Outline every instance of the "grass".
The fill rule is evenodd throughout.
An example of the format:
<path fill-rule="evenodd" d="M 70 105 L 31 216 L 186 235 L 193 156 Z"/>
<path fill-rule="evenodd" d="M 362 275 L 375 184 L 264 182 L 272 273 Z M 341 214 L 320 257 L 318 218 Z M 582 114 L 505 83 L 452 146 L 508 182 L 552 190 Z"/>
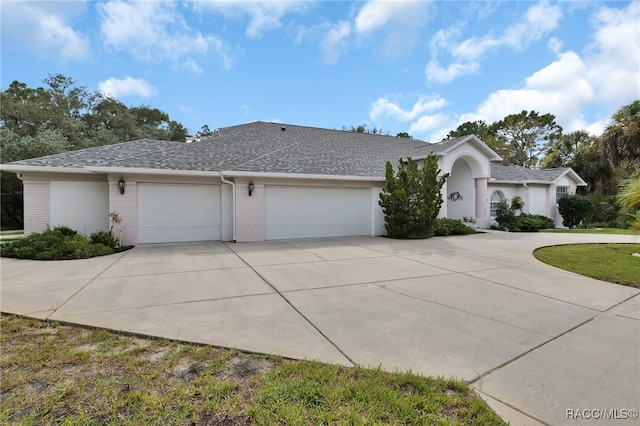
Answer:
<path fill-rule="evenodd" d="M 296 361 L 160 339 L 140 338 L 103 330 L 82 328 L 5 315 L 0 319 L 0 366 L 2 370 L 0 424 L 109 424 L 226 425 L 367 424 L 502 425 L 506 424 L 462 381 L 425 377 L 410 373 L 388 373 L 379 369 L 351 368 L 306 361 Z"/>
<path fill-rule="evenodd" d="M 640 258 L 631 255 L 640 251 L 640 244 L 571 244 L 540 248 L 534 252 L 534 256 L 543 262 L 559 268 L 597 279 L 633 287 L 640 288 Z"/>
<path fill-rule="evenodd" d="M 558 233 L 572 233 L 595 234 L 611 234 L 634 235 L 638 235 L 638 232 L 631 229 L 611 228 L 599 228 L 587 229 L 575 228 L 573 229 L 549 229 L 541 230 L 541 232 Z"/>

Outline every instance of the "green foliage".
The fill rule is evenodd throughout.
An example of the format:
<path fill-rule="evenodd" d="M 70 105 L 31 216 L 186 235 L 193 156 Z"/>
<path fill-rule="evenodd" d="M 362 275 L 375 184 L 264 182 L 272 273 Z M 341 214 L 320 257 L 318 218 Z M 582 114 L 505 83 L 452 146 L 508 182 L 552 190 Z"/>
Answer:
<path fill-rule="evenodd" d="M 438 167 L 437 158 L 434 154 L 430 154 L 424 161 L 424 166 L 420 168 L 418 162 L 410 158 L 406 161 L 400 160 L 397 173 L 389 161 L 386 165 L 386 181 L 381 194 L 379 203 L 385 216 L 385 228 L 389 236 L 393 238 L 428 238 L 434 235 L 435 220 L 443 202 L 441 190 L 449 174 L 440 176 L 441 171 Z"/>
<path fill-rule="evenodd" d="M 572 228 L 581 224 L 588 216 L 593 209 L 593 203 L 586 197 L 578 195 L 567 195 L 558 201 L 559 212 L 563 219 L 563 225 Z"/>
<path fill-rule="evenodd" d="M 383 131 L 383 129 L 375 127 L 372 129 L 367 128 L 367 124 L 362 124 L 360 125 L 347 127 L 345 126 L 342 127 L 342 130 L 354 133 L 366 134 L 373 135 L 377 135 L 390 136 L 390 132 L 386 131 Z"/>
<path fill-rule="evenodd" d="M 630 218 L 631 226 L 635 231 L 640 231 L 640 175 L 636 175 L 631 178 L 623 181 L 618 197 L 619 202 L 624 205 L 626 215 Z"/>
<path fill-rule="evenodd" d="M 100 243 L 94 243 L 89 239 L 79 234 L 74 230 L 65 226 L 59 226 L 40 233 L 33 233 L 24 238 L 10 241 L 3 245 L 0 250 L 0 254 L 4 257 L 13 257 L 26 259 L 47 260 L 70 259 L 80 259 L 109 254 L 113 253 L 113 248 Z"/>
<path fill-rule="evenodd" d="M 30 88 L 24 83 L 13 81 L 6 90 L 0 92 L 0 158 L 3 163 L 56 154 L 68 151 L 146 138 L 164 140 L 185 141 L 189 132 L 182 124 L 173 120 L 164 111 L 144 105 L 130 108 L 114 98 L 106 97 L 99 91 L 92 92 L 77 84 L 72 78 L 59 74 L 52 74 L 43 80 L 45 87 Z M 23 203 L 22 184 L 13 173 L 1 172 L 1 219 L 3 228 L 21 229 L 23 225 Z"/>
<path fill-rule="evenodd" d="M 473 228 L 464 224 L 461 220 L 457 219 L 443 218 L 437 218 L 435 222 L 434 233 L 435 236 L 463 235 L 473 234 L 477 231 Z"/>
<path fill-rule="evenodd" d="M 521 113 L 509 115 L 502 120 L 493 124 L 498 141 L 502 142 L 503 148 L 498 152 L 503 158 L 503 165 L 520 165 L 530 167 L 538 166 L 540 161 L 540 155 L 547 151 L 548 144 L 553 143 L 562 133 L 562 128 L 556 124 L 554 114 L 548 114 L 541 115 L 536 111 L 523 111 Z"/>
<path fill-rule="evenodd" d="M 634 167 L 637 172 L 640 172 L 640 100 L 636 100 L 631 103 L 620 108 L 612 117 L 612 121 L 605 129 L 602 135 L 603 149 L 606 157 L 614 168 L 621 165 L 630 164 Z"/>
<path fill-rule="evenodd" d="M 555 225 L 552 219 L 542 215 L 523 213 L 524 203 L 520 196 L 514 196 L 510 202 L 506 200 L 501 201 L 498 206 L 496 220 L 499 224 L 498 229 L 513 232 L 537 232 L 542 229 L 553 228 Z"/>
<path fill-rule="evenodd" d="M 101 244 L 108 247 L 112 248 L 112 249 L 117 247 L 118 243 L 117 239 L 112 236 L 110 232 L 102 231 L 96 231 L 91 234 L 90 237 L 92 244 Z"/>

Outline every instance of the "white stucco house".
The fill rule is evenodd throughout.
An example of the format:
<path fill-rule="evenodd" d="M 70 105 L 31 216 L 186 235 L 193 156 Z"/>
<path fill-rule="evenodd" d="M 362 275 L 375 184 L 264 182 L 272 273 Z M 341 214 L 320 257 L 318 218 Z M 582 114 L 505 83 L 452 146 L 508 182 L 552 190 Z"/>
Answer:
<path fill-rule="evenodd" d="M 384 216 L 377 202 L 385 179 L 385 164 L 387 160 L 396 165 L 400 158 L 423 159 L 431 153 L 437 154 L 440 170 L 451 175 L 442 191 L 445 199 L 440 215 L 452 218 L 475 217 L 480 227 L 488 227 L 500 199 L 520 195 L 525 202 L 525 211 L 549 216 L 561 225 L 556 199 L 587 184 L 571 169 L 532 170 L 516 166 L 506 167 L 494 163 L 502 159 L 478 138 L 472 135 L 431 144 L 420 140 L 264 122 L 253 122 L 219 129 L 211 139 L 190 143 L 142 140 L 104 146 L 4 164 L 2 170 L 17 173 L 24 184 L 24 209 L 25 233 L 44 231 L 49 226 L 66 225 L 88 235 L 93 231 L 109 229 L 109 212 L 117 212 L 123 221 L 113 229 L 125 245 L 151 243 L 214 240 L 245 242 L 281 239 L 384 234 Z"/>

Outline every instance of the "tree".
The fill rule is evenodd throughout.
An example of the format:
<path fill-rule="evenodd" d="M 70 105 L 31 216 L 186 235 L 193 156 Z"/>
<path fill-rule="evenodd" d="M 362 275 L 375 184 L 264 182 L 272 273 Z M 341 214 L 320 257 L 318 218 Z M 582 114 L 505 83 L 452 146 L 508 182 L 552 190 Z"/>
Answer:
<path fill-rule="evenodd" d="M 617 197 L 619 201 L 627 210 L 627 215 L 631 217 L 632 221 L 631 224 L 633 229 L 640 232 L 640 175 L 636 175 L 631 178 L 627 179 L 622 182 L 620 190 Z"/>
<path fill-rule="evenodd" d="M 396 137 L 400 137 L 404 138 L 413 139 L 413 137 L 407 132 L 400 132 L 396 134 Z"/>
<path fill-rule="evenodd" d="M 605 129 L 602 135 L 604 154 L 613 167 L 617 167 L 621 165 L 633 165 L 637 171 L 640 171 L 640 100 L 636 100 L 630 104 L 622 107 L 612 116 L 612 121 Z"/>
<path fill-rule="evenodd" d="M 549 143 L 546 155 L 542 160 L 541 164 L 543 168 L 556 167 L 572 167 L 572 163 L 576 156 L 593 144 L 597 143 L 597 139 L 584 130 L 579 130 L 567 134 L 563 134 Z"/>
<path fill-rule="evenodd" d="M 548 149 L 548 145 L 554 142 L 562 133 L 562 128 L 556 124 L 554 115 L 550 114 L 541 115 L 535 111 L 528 112 L 523 110 L 521 113 L 509 115 L 502 120 L 492 125 L 498 140 L 504 148 L 497 151 L 503 158 L 503 165 L 518 165 L 530 167 L 538 167 L 540 160 L 540 155 Z"/>
<path fill-rule="evenodd" d="M 451 139 L 464 136 L 473 134 L 479 138 L 484 141 L 495 137 L 495 129 L 482 120 L 471 122 L 466 122 L 459 125 L 456 129 L 449 132 L 446 139 Z"/>
<path fill-rule="evenodd" d="M 349 129 L 345 126 L 342 127 L 342 130 L 345 131 L 356 133 L 375 135 L 390 136 L 390 132 L 384 131 L 380 128 L 375 127 L 372 129 L 368 129 L 366 124 L 362 124 L 357 126 L 352 125 Z"/>
<path fill-rule="evenodd" d="M 209 126 L 205 123 L 201 128 L 196 134 L 197 139 L 198 138 L 207 139 L 213 137 L 214 133 L 214 132 L 210 130 Z"/>
<path fill-rule="evenodd" d="M 385 228 L 389 236 L 395 238 L 428 238 L 433 236 L 434 232 L 435 222 L 443 202 L 441 190 L 449 174 L 440 175 L 441 171 L 438 167 L 437 157 L 431 153 L 424 161 L 424 166 L 420 168 L 418 162 L 410 158 L 405 161 L 401 159 L 399 163 L 397 174 L 390 162 L 386 162 L 386 181 L 379 202 L 385 216 Z"/>
<path fill-rule="evenodd" d="M 570 228 L 580 225 L 589 215 L 593 208 L 592 202 L 588 198 L 578 195 L 567 195 L 559 200 L 558 204 L 559 212 L 563 219 L 563 225 Z"/>

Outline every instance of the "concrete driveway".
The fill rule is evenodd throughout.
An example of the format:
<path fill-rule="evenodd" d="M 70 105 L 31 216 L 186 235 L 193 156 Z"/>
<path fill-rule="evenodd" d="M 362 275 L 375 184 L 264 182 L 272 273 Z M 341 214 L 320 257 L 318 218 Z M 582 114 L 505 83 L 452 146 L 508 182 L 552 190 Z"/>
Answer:
<path fill-rule="evenodd" d="M 489 232 L 470 236 L 411 241 L 364 237 L 248 243 L 203 243 L 142 245 L 124 253 L 86 260 L 51 262 L 2 259 L 1 311 L 5 312 L 264 353 L 349 365 L 381 366 L 387 370 L 408 370 L 432 376 L 454 376 L 471 383 L 498 413 L 515 425 L 544 424 L 606 424 L 605 416 L 628 417 L 640 406 L 640 290 L 586 278 L 542 264 L 531 255 L 533 249 L 544 245 L 573 242 L 639 242 L 638 237 L 567 234 L 516 234 Z M 615 424 L 637 424 L 638 419 L 619 419 Z"/>

